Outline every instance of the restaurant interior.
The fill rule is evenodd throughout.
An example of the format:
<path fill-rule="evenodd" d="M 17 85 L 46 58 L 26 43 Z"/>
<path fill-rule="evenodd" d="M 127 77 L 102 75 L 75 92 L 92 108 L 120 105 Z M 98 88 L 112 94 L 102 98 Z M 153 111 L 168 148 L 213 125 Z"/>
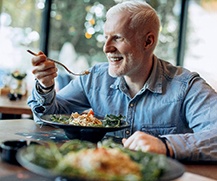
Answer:
<path fill-rule="evenodd" d="M 89 68 L 97 63 L 107 61 L 102 49 L 104 41 L 103 26 L 106 11 L 112 6 L 123 0 L 60 0 L 0 0 L 0 82 L 0 143 L 10 140 L 26 140 L 27 142 L 45 140 L 51 140 L 60 143 L 68 140 L 64 135 L 63 129 L 53 127 L 36 125 L 33 120 L 32 112 L 30 108 L 27 104 L 27 100 L 34 84 L 34 77 L 31 71 L 31 61 L 32 55 L 27 52 L 28 49 L 37 52 L 42 51 L 49 57 L 59 61 L 75 72 L 80 72 Z M 193 71 L 197 72 L 217 91 L 217 73 L 216 69 L 217 65 L 217 53 L 216 49 L 217 35 L 217 0 L 145 0 L 155 8 L 160 18 L 161 26 L 158 45 L 154 53 L 160 58 L 178 66 L 182 66 Z M 186 171 L 178 178 L 172 179 L 178 181 L 208 181 L 217 180 L 217 168 L 216 164 L 198 163 L 181 163 Z M 9 163 L 0 157 L 0 180 L 4 181 L 23 180 L 54 180 L 39 173 L 35 173 L 25 168 L 18 164 Z M 55 88 L 57 92 L 64 87 L 74 76 L 68 74 L 62 67 L 58 66 L 58 76 L 55 81 Z M 0 148 L 0 155 L 4 154 Z"/>

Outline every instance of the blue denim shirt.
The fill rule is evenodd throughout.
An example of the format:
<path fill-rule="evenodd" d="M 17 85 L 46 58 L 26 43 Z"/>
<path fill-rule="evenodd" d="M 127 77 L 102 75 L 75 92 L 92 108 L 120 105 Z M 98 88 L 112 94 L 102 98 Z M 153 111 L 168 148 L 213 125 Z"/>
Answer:
<path fill-rule="evenodd" d="M 166 62 L 154 57 L 154 62 L 152 72 L 149 78 L 146 82 L 141 90 L 131 99 L 125 82 L 123 77 L 113 78 L 108 74 L 108 63 L 98 64 L 91 68 L 91 74 L 74 79 L 65 87 L 56 93 L 54 90 L 46 94 L 39 94 L 34 87 L 32 94 L 29 98 L 28 103 L 31 107 L 34 113 L 35 122 L 40 121 L 37 117 L 43 114 L 70 114 L 73 112 L 82 112 L 92 107 L 96 117 L 103 118 L 106 114 L 123 115 L 126 117 L 126 121 L 131 124 L 130 128 L 117 132 L 112 133 L 114 136 L 125 137 L 127 138 L 137 130 L 156 136 L 163 136 L 167 138 L 173 149 L 176 159 L 181 160 L 202 160 L 217 161 L 217 112 L 217 93 L 196 73 L 191 72 L 183 68 L 174 66 Z"/>

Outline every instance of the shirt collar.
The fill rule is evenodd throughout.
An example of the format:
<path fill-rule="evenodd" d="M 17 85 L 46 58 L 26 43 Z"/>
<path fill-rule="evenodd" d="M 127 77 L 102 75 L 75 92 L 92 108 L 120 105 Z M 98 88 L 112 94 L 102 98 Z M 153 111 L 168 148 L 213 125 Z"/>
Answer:
<path fill-rule="evenodd" d="M 123 84 L 123 80 L 125 82 L 123 77 L 117 77 L 114 83 L 112 84 L 111 84 L 110 88 L 117 89 L 119 89 L 120 85 Z"/>

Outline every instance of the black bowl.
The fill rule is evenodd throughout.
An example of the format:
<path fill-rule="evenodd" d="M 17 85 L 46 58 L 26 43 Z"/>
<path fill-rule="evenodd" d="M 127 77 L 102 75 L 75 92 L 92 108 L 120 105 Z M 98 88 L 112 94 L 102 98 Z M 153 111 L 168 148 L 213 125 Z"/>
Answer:
<path fill-rule="evenodd" d="M 70 128 L 65 128 L 64 131 L 66 135 L 69 139 L 77 139 L 89 141 L 93 142 L 97 142 L 99 141 L 105 136 L 106 132 L 98 129 L 97 130 L 91 129 L 74 129 L 74 130 Z"/>
<path fill-rule="evenodd" d="M 8 140 L 10 141 L 6 141 L 2 143 L 1 143 L 0 147 L 1 155 L 2 160 L 11 164 L 18 164 L 16 157 L 17 152 L 19 149 L 24 147 L 28 145 L 27 144 L 26 140 Z"/>
<path fill-rule="evenodd" d="M 116 127 L 106 127 L 82 126 L 78 126 L 69 124 L 65 124 L 56 122 L 53 122 L 51 119 L 52 115 L 44 115 L 41 117 L 41 121 L 46 124 L 55 127 L 60 128 L 64 130 L 66 136 L 70 139 L 78 139 L 93 142 L 95 143 L 99 141 L 104 137 L 107 132 L 112 132 L 121 130 L 129 127 L 130 126 L 126 121 L 122 121 L 120 126 Z M 62 115 L 55 115 L 56 117 L 60 116 L 64 116 Z M 70 115 L 63 115 L 66 116 L 70 117 Z"/>

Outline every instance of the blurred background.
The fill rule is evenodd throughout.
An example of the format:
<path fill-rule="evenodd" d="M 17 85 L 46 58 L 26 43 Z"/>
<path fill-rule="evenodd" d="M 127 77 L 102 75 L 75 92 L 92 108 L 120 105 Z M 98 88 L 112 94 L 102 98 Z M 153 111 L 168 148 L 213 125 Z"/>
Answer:
<path fill-rule="evenodd" d="M 0 0 L 0 87 L 11 86 L 11 73 L 16 72 L 25 73 L 26 89 L 30 91 L 34 82 L 34 78 L 31 72 L 31 55 L 26 52 L 27 48 L 36 52 L 41 50 L 51 58 L 56 59 L 67 65 L 77 73 L 99 62 L 107 61 L 102 50 L 104 40 L 103 31 L 103 27 L 106 11 L 112 6 L 121 0 L 36 0 Z M 158 46 L 155 53 L 158 57 L 174 64 L 182 66 L 199 73 L 213 88 L 217 90 L 217 73 L 216 69 L 217 61 L 217 51 L 216 47 L 217 37 L 217 0 L 147 0 L 147 2 L 155 8 L 161 20 L 161 29 Z M 58 77 L 56 81 L 56 88 L 58 90 L 65 86 L 71 78 L 65 71 L 60 68 Z"/>

